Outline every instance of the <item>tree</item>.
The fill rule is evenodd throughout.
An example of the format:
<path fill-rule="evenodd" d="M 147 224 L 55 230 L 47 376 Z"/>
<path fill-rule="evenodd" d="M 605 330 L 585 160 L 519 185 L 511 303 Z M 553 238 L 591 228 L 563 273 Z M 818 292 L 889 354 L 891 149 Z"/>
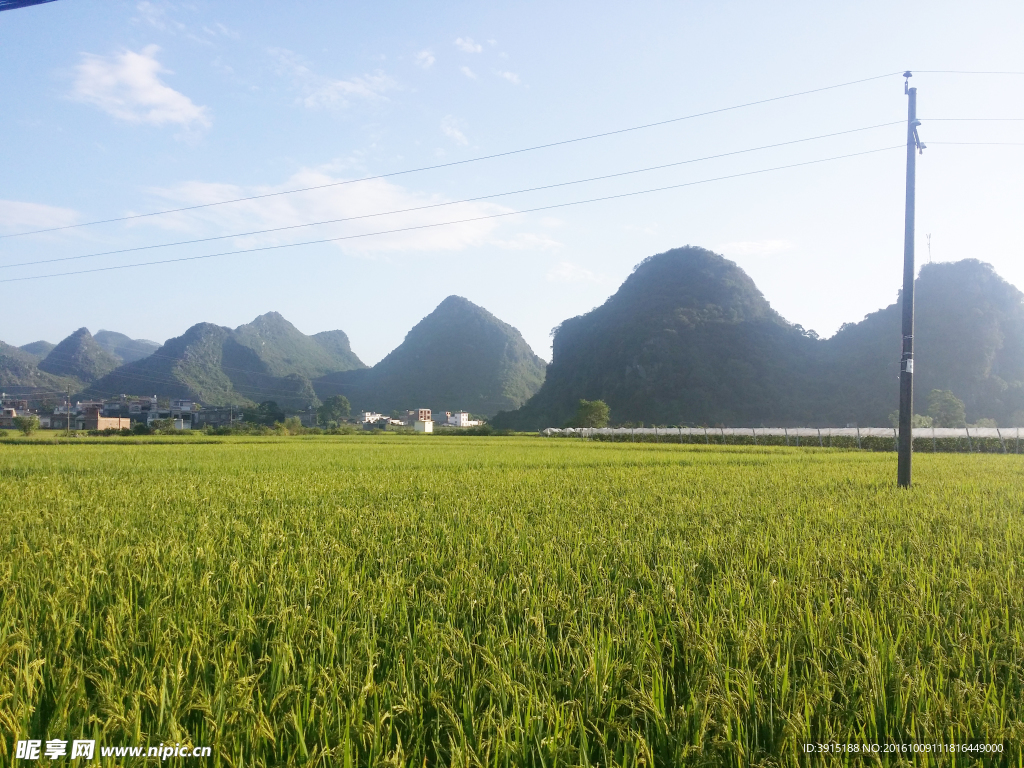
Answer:
<path fill-rule="evenodd" d="M 28 436 L 39 427 L 39 421 L 37 417 L 33 415 L 29 416 L 20 416 L 13 419 L 14 426 L 21 431 L 24 435 Z"/>
<path fill-rule="evenodd" d="M 260 424 L 270 426 L 278 422 L 283 422 L 285 418 L 285 414 L 275 401 L 264 401 L 254 408 L 246 409 L 243 410 L 243 417 L 244 421 L 256 424 Z"/>
<path fill-rule="evenodd" d="M 602 428 L 608 425 L 610 411 L 608 405 L 602 400 L 589 401 L 580 399 L 575 416 L 567 425 L 573 427 Z"/>
<path fill-rule="evenodd" d="M 297 435 L 302 434 L 306 431 L 301 422 L 300 418 L 296 416 L 292 416 L 285 419 L 280 428 L 289 435 Z"/>
<path fill-rule="evenodd" d="M 351 416 L 351 407 L 350 403 L 346 397 L 342 395 L 337 395 L 327 398 L 317 411 L 318 420 L 324 424 L 334 423 L 339 424 Z"/>
<path fill-rule="evenodd" d="M 912 428 L 928 428 L 934 426 L 933 417 L 920 414 L 913 414 L 912 421 Z M 890 424 L 895 428 L 899 428 L 899 411 L 892 411 L 889 415 Z"/>
<path fill-rule="evenodd" d="M 955 396 L 951 390 L 932 390 L 928 396 L 928 414 L 932 417 L 935 427 L 956 428 L 966 426 L 965 404 Z"/>

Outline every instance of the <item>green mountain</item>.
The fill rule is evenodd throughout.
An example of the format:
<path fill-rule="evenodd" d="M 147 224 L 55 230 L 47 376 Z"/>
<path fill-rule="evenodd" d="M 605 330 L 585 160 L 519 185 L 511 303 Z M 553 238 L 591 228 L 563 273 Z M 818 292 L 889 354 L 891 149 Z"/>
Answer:
<path fill-rule="evenodd" d="M 20 346 L 18 349 L 31 355 L 38 361 L 43 359 L 56 345 L 47 341 L 41 340 Z"/>
<path fill-rule="evenodd" d="M 242 405 L 271 400 L 286 408 L 297 409 L 319 404 L 310 379 L 314 375 L 364 366 L 347 346 L 347 338 L 340 331 L 328 332 L 335 348 L 328 348 L 300 332 L 277 313 L 269 313 L 234 330 L 207 323 L 196 324 L 181 336 L 169 340 L 147 357 L 122 366 L 93 384 L 87 393 L 105 397 L 119 394 L 154 394 L 170 398 L 189 398 L 208 405 Z M 343 346 L 338 334 L 346 340 Z"/>
<path fill-rule="evenodd" d="M 494 421 L 495 426 L 528 429 L 563 425 L 573 414 L 579 399 L 601 399 L 609 404 L 614 422 L 674 423 L 779 424 L 795 422 L 816 394 L 801 374 L 815 357 L 815 341 L 774 312 L 752 280 L 734 263 L 705 249 L 687 246 L 651 257 L 640 263 L 615 294 L 592 312 L 565 321 L 554 331 L 553 356 L 543 388 L 519 412 L 501 414 Z"/>
<path fill-rule="evenodd" d="M 95 341 L 104 349 L 124 363 L 130 363 L 148 356 L 159 348 L 160 344 L 147 340 L 137 340 L 120 333 L 100 329 L 94 336 Z"/>
<path fill-rule="evenodd" d="M 38 365 L 39 370 L 54 375 L 73 378 L 85 383 L 95 381 L 117 368 L 121 361 L 98 344 L 92 336 L 88 329 L 83 327 L 74 332 L 55 346 Z"/>
<path fill-rule="evenodd" d="M 972 258 L 956 262 L 923 265 L 915 284 L 915 394 L 918 412 L 925 412 L 924 399 L 932 389 L 950 390 L 965 403 L 969 422 L 988 417 L 1005 426 L 1024 425 L 1024 293 L 998 276 L 991 266 Z M 823 343 L 826 353 L 825 379 L 834 398 L 833 411 L 836 422 L 884 424 L 898 402 L 902 296 L 892 305 L 867 316 L 861 323 L 845 324 L 836 335 Z"/>
<path fill-rule="evenodd" d="M 350 361 L 352 369 L 366 367 L 351 350 L 348 336 L 341 330 L 319 332 L 310 337 L 319 346 L 337 359 Z"/>
<path fill-rule="evenodd" d="M 798 426 L 887 425 L 889 413 L 897 407 L 900 346 L 900 302 L 867 316 L 862 322 L 847 324 L 832 338 L 824 341 L 788 323 L 772 309 L 749 277 L 732 262 L 702 248 L 684 247 L 646 259 L 603 306 L 562 323 L 555 331 L 552 361 L 543 387 L 521 410 L 496 416 L 494 426 L 532 429 L 565 424 L 580 399 L 602 399 L 610 405 L 613 422 L 745 426 Z M 931 389 L 950 389 L 967 404 L 968 419 L 993 418 L 1006 425 L 1024 422 L 1024 296 L 981 261 L 969 260 L 951 264 L 926 265 L 917 280 L 915 390 L 920 403 Z"/>
<path fill-rule="evenodd" d="M 345 394 L 356 410 L 371 410 L 385 413 L 423 407 L 439 412 L 463 409 L 473 413 L 489 416 L 501 410 L 518 407 L 539 389 L 544 377 L 545 362 L 535 355 L 519 331 L 463 297 L 450 296 L 410 331 L 402 344 L 371 369 L 332 374 L 314 381 L 320 399 L 336 394 Z"/>
<path fill-rule="evenodd" d="M 253 350 L 267 366 L 267 372 L 273 375 L 282 376 L 293 374 L 314 378 L 338 371 L 366 367 L 351 350 L 347 335 L 340 330 L 323 332 L 312 337 L 304 335 L 278 313 L 270 312 L 256 318 L 252 323 L 240 326 L 234 332 L 233 337 L 239 343 Z"/>
<path fill-rule="evenodd" d="M 59 393 L 64 392 L 70 387 L 74 391 L 81 387 L 78 381 L 40 371 L 37 365 L 39 359 L 30 352 L 0 341 L 0 387 L 6 394 L 15 394 L 28 397 L 36 394 L 41 399 L 52 399 L 59 400 Z"/>

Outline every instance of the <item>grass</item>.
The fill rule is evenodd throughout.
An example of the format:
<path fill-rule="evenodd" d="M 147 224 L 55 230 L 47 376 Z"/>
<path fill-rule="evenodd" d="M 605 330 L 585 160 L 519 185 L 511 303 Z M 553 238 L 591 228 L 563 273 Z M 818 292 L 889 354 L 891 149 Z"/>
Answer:
<path fill-rule="evenodd" d="M 11 760 L 12 738 L 94 738 L 104 745 L 190 742 L 215 748 L 203 765 L 530 765 L 822 765 L 800 749 L 806 742 L 999 743 L 1006 751 L 986 764 L 1018 764 L 1023 740 L 1024 462 L 1018 455 L 918 455 L 913 490 L 894 489 L 895 455 L 810 449 L 600 443 L 565 439 L 354 437 L 45 445 L 0 443 L 0 707 L 0 764 Z M 906 754 L 857 760 L 851 764 L 965 765 L 978 758 Z"/>

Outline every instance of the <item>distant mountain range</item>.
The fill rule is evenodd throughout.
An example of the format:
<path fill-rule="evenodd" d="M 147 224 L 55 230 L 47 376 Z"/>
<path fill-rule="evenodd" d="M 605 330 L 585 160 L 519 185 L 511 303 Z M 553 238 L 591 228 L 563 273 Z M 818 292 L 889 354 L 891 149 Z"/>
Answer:
<path fill-rule="evenodd" d="M 153 354 L 161 346 L 156 342 L 138 339 L 132 339 L 123 334 L 105 330 L 99 330 L 94 337 L 97 344 L 120 361 L 120 364 L 131 363 Z"/>
<path fill-rule="evenodd" d="M 155 342 L 131 339 L 123 334 L 107 331 L 99 331 L 94 338 L 86 328 L 80 328 L 58 344 L 45 341 L 37 341 L 15 348 L 0 341 L 0 386 L 11 393 L 27 393 L 44 389 L 52 392 L 79 392 L 83 387 L 124 364 L 149 355 L 159 347 Z"/>
<path fill-rule="evenodd" d="M 437 412 L 464 410 L 485 416 L 520 407 L 539 389 L 544 379 L 546 363 L 533 352 L 518 330 L 462 297 L 449 296 L 429 315 L 409 331 L 403 343 L 372 368 L 332 373 L 315 381 L 314 386 L 321 399 L 337 394 L 345 394 L 355 409 L 387 413 L 414 407 L 428 407 Z"/>
<path fill-rule="evenodd" d="M 107 398 L 125 394 L 194 399 L 208 406 L 243 405 L 272 400 L 285 409 L 303 410 L 334 394 L 346 394 L 355 408 L 388 412 L 426 406 L 438 411 L 461 409 L 487 416 L 522 405 L 541 387 L 546 363 L 534 354 L 518 331 L 464 298 L 451 296 L 411 330 L 402 344 L 373 368 L 367 368 L 351 350 L 348 336 L 339 329 L 306 336 L 274 311 L 234 330 L 205 322 L 160 345 L 102 330 L 94 337 L 83 327 L 56 345 L 37 341 L 22 349 L 0 346 L 0 386 L 13 393 L 35 388 L 60 393 L 69 387 L 79 397 Z"/>
<path fill-rule="evenodd" d="M 81 386 L 80 382 L 47 373 L 39 369 L 40 356 L 32 352 L 0 342 L 0 386 L 6 393 L 24 396 L 36 393 L 41 397 L 56 397 L 58 393 L 76 389 Z M 38 342 L 34 344 L 44 344 L 47 342 Z M 51 349 L 56 345 L 50 344 Z"/>
<path fill-rule="evenodd" d="M 897 405 L 900 350 L 900 301 L 842 329 L 825 341 L 788 322 L 773 310 L 747 274 L 731 261 L 701 248 L 685 247 L 647 258 L 602 307 L 563 322 L 554 334 L 553 355 L 543 387 L 522 409 L 497 415 L 494 426 L 530 429 L 563 424 L 572 416 L 579 399 L 601 399 L 609 403 L 613 420 L 645 423 L 744 426 L 884 425 Z M 993 418 L 1001 425 L 1024 424 L 1024 295 L 979 260 L 924 265 L 916 284 L 915 389 L 920 412 L 927 410 L 921 399 L 932 389 L 949 389 L 966 403 L 968 419 Z"/>
<path fill-rule="evenodd" d="M 276 312 L 268 313 L 234 330 L 203 322 L 161 345 L 102 330 L 94 337 L 83 327 L 56 345 L 41 340 L 17 349 L 0 341 L 0 388 L 9 393 L 73 393 L 94 398 L 139 393 L 194 399 L 206 405 L 242 405 L 273 400 L 286 409 L 302 410 L 338 393 L 348 397 L 354 409 L 384 412 L 424 407 L 439 411 L 462 409 L 491 418 L 497 428 L 534 429 L 565 424 L 581 398 L 606 400 L 614 422 L 748 426 L 884 425 L 897 405 L 900 346 L 900 301 L 843 327 L 826 341 L 781 318 L 738 265 L 706 249 L 687 246 L 645 259 L 601 307 L 563 322 L 555 331 L 551 365 L 537 357 L 517 330 L 462 297 L 450 296 L 412 329 L 399 347 L 370 369 L 352 352 L 347 335 L 339 330 L 305 336 Z M 966 403 L 968 419 L 994 418 L 1000 426 L 1024 425 L 1024 295 L 979 260 L 924 265 L 917 280 L 916 393 L 920 407 L 930 389 L 949 389 Z"/>
<path fill-rule="evenodd" d="M 180 337 L 170 339 L 149 356 L 124 365 L 93 381 L 83 392 L 88 396 L 107 397 L 119 393 L 149 393 L 174 398 L 190 398 L 208 405 L 242 405 L 271 400 L 285 408 L 302 409 L 319 403 L 311 379 L 330 373 L 366 367 L 351 350 L 347 336 L 340 330 L 305 336 L 278 313 L 271 312 L 233 330 L 208 323 L 196 324 Z"/>

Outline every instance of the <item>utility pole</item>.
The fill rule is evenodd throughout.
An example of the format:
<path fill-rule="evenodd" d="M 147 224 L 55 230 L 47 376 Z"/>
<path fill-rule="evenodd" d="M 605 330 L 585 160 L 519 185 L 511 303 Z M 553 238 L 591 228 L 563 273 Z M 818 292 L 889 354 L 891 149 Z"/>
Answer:
<path fill-rule="evenodd" d="M 70 435 L 70 385 L 67 389 L 66 410 L 66 434 L 69 439 Z"/>
<path fill-rule="evenodd" d="M 914 365 L 913 353 L 915 254 L 914 247 L 915 217 L 916 154 L 925 148 L 918 136 L 917 126 L 921 124 L 916 117 L 917 89 L 907 86 L 912 73 L 908 71 L 903 74 L 907 80 L 904 90 L 908 96 L 907 154 L 905 225 L 904 266 L 902 301 L 902 352 L 900 376 L 899 438 L 898 445 L 898 485 L 905 488 L 911 486 L 912 466 L 913 379 Z"/>

